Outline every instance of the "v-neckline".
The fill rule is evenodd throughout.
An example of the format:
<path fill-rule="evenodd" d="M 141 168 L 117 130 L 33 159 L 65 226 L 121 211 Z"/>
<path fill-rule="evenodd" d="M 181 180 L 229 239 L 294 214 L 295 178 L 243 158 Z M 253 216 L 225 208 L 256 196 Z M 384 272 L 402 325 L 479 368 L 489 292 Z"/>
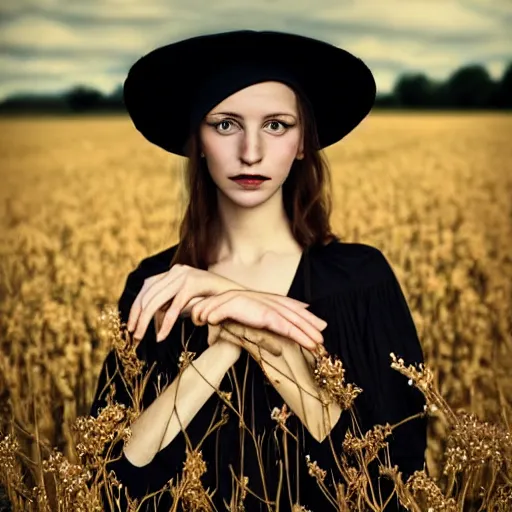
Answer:
<path fill-rule="evenodd" d="M 290 298 L 294 298 L 296 297 L 291 297 L 291 294 L 294 289 L 297 279 L 298 281 L 299 274 L 302 268 L 305 257 L 305 255 L 307 248 L 304 248 L 302 251 L 301 256 L 297 265 L 296 270 L 292 279 L 290 286 L 286 295 L 286 297 Z"/>

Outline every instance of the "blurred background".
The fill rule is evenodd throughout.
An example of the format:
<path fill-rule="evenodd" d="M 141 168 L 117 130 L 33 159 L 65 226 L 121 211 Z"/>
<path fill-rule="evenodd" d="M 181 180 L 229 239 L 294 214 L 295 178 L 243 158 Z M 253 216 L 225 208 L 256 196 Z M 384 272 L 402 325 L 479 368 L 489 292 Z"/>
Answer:
<path fill-rule="evenodd" d="M 139 57 L 156 47 L 184 38 L 210 32 L 248 28 L 289 31 L 324 40 L 344 48 L 362 58 L 374 72 L 378 88 L 378 106 L 437 108 L 511 108 L 512 70 L 510 26 L 512 22 L 511 6 L 509 0 L 390 0 L 383 2 L 364 0 L 317 0 L 314 7 L 306 0 L 226 1 L 183 0 L 163 1 L 157 0 L 120 2 L 109 0 L 70 2 L 56 0 L 20 1 L 6 0 L 0 8 L 2 14 L 0 99 L 2 111 L 38 110 L 81 111 L 93 109 L 122 110 L 122 83 L 131 64 Z"/>
<path fill-rule="evenodd" d="M 507 0 L 315 0 L 216 1 L 192 0 L 101 1 L 3 0 L 0 5 L 0 414 L 0 438 L 11 432 L 19 442 L 18 461 L 25 470 L 23 491 L 29 496 L 49 452 L 39 445 L 58 448 L 69 461 L 78 462 L 72 425 L 77 417 L 88 414 L 101 365 L 109 347 L 109 334 L 100 320 L 101 309 L 118 301 L 128 273 L 143 259 L 175 244 L 186 198 L 182 184 L 185 159 L 171 155 L 146 141 L 136 130 L 122 107 L 122 82 L 134 61 L 155 47 L 195 35 L 246 28 L 287 31 L 318 38 L 347 49 L 365 61 L 375 75 L 379 95 L 374 110 L 352 133 L 325 151 L 331 166 L 334 206 L 331 222 L 342 241 L 372 244 L 380 249 L 391 263 L 408 300 L 434 381 L 451 408 L 471 413 L 510 432 L 512 396 L 512 120 L 512 3 Z M 449 420 L 435 414 L 430 420 L 427 459 L 430 474 L 442 479 L 447 450 L 454 447 Z M 0 479 L 9 496 L 25 503 L 16 490 L 22 485 L 2 469 Z M 474 488 L 489 488 L 503 481 L 483 471 Z M 201 64 L 187 61 L 176 72 L 177 81 L 189 66 Z"/>

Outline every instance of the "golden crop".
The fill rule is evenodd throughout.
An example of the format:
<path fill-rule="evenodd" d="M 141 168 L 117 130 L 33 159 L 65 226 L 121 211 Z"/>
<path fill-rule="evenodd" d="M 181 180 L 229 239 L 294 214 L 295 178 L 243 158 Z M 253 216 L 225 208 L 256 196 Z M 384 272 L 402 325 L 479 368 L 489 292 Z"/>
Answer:
<path fill-rule="evenodd" d="M 100 312 L 119 298 L 126 276 L 142 258 L 175 244 L 182 207 L 181 176 L 183 159 L 171 156 L 143 139 L 126 117 L 1 118 L 0 161 L 1 254 L 0 299 L 0 479 L 15 507 L 28 506 L 28 496 L 44 475 L 65 470 L 82 483 L 88 478 L 76 455 L 75 421 L 89 412 L 101 364 L 109 348 L 110 333 L 100 321 Z M 432 413 L 429 429 L 428 466 L 431 478 L 442 478 L 446 464 L 456 472 L 460 464 L 453 442 L 474 446 L 491 432 L 510 447 L 512 392 L 512 146 L 512 115 L 489 113 L 373 113 L 353 133 L 327 151 L 333 173 L 334 193 L 333 227 L 343 240 L 377 245 L 391 262 L 407 297 L 432 375 L 430 386 L 438 390 L 444 402 L 431 401 L 457 418 L 457 429 L 445 416 Z M 406 492 L 416 487 L 429 493 L 432 510 L 455 510 L 453 503 L 439 496 L 434 482 L 419 474 Z M 512 510 L 512 461 L 502 454 L 510 486 L 499 483 L 491 510 Z M 490 486 L 496 473 L 479 473 L 481 485 Z M 33 469 L 23 480 L 20 467 Z M 84 492 L 79 483 L 73 492 Z"/>

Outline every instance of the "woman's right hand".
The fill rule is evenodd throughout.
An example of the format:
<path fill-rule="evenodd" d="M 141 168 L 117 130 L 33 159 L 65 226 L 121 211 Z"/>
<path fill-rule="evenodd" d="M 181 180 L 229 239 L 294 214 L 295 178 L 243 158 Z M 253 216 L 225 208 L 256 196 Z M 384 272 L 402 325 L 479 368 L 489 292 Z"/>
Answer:
<path fill-rule="evenodd" d="M 312 351 L 316 349 L 318 345 L 323 343 L 323 337 L 320 331 L 325 329 L 328 323 L 306 310 L 302 304 L 291 298 L 279 295 L 250 290 L 230 290 L 223 293 L 206 297 L 192 307 L 191 314 L 192 321 L 196 325 L 202 325 L 209 324 L 215 326 L 227 319 L 230 319 L 246 326 L 258 329 L 267 329 L 295 342 L 307 349 Z"/>

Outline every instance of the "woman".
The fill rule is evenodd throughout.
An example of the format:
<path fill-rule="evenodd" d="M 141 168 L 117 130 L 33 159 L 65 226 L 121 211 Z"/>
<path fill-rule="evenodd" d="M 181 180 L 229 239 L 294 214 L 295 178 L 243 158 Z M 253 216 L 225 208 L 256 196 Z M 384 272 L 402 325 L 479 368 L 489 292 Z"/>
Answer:
<path fill-rule="evenodd" d="M 423 411 L 424 397 L 390 366 L 391 351 L 413 364 L 424 361 L 417 333 L 402 290 L 385 256 L 375 246 L 342 242 L 330 231 L 329 173 L 320 149 L 340 140 L 364 119 L 373 105 L 376 89 L 372 74 L 360 59 L 330 44 L 297 35 L 275 32 L 237 31 L 192 38 L 154 50 L 133 65 L 124 84 L 125 104 L 135 126 L 147 139 L 168 152 L 188 157 L 187 185 L 191 197 L 180 230 L 180 243 L 143 260 L 129 276 L 119 302 L 120 317 L 138 342 L 137 355 L 156 370 L 150 373 L 140 416 L 131 424 L 131 440 L 116 446 L 118 458 L 108 466 L 133 497 L 141 498 L 159 490 L 168 480 L 187 482 L 187 495 L 177 502 L 168 491 L 161 497 L 157 510 L 186 509 L 195 500 L 214 510 L 266 510 L 291 510 L 294 503 L 314 511 L 335 510 L 314 477 L 308 474 L 307 457 L 328 473 L 323 483 L 336 500 L 333 482 L 342 482 L 333 453 L 339 458 L 351 415 L 332 401 L 325 411 L 313 373 L 316 349 L 321 345 L 342 361 L 347 381 L 363 388 L 353 405 L 361 435 L 377 424 L 394 424 Z M 426 418 L 418 417 L 397 427 L 388 438 L 391 460 L 407 476 L 425 467 Z M 98 417 L 113 379 L 117 401 L 130 406 L 130 398 L 116 370 L 121 364 L 113 350 L 103 365 L 91 414 Z M 207 472 L 199 471 L 201 482 L 186 479 L 187 452 L 199 447 Z M 231 404 L 219 427 L 204 436 L 220 417 L 221 405 Z M 378 501 L 378 466 L 369 466 Z M 381 477 L 381 493 L 384 501 L 393 486 Z M 399 510 L 397 498 L 392 496 L 385 511 Z M 253 334 L 263 329 L 271 335 L 263 341 Z M 232 329 L 220 329 L 219 323 L 229 320 Z M 188 69 L 183 75 L 178 64 L 187 62 Z M 236 325 L 248 327 L 245 332 L 235 332 Z M 256 181 L 242 178 L 257 175 Z"/>

